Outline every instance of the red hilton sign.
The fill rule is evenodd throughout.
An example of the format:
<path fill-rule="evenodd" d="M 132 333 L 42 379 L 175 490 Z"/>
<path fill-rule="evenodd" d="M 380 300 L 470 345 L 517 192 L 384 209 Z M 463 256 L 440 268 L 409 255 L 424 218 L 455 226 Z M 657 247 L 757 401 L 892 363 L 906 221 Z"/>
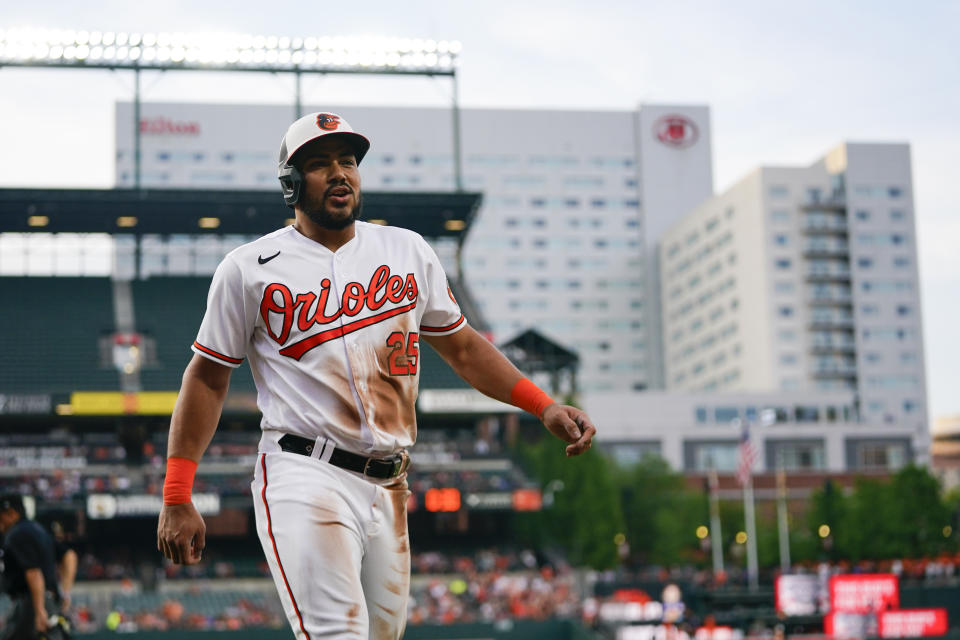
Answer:
<path fill-rule="evenodd" d="M 656 139 L 665 145 L 680 149 L 689 147 L 696 143 L 699 137 L 699 131 L 697 125 L 690 119 L 685 116 L 677 114 L 663 116 L 656 120 L 653 126 L 653 132 Z"/>
<path fill-rule="evenodd" d="M 149 118 L 144 118 L 140 120 L 140 133 L 146 135 L 172 135 L 195 136 L 200 135 L 200 126 L 199 122 L 193 121 L 175 121 L 163 116 Z"/>

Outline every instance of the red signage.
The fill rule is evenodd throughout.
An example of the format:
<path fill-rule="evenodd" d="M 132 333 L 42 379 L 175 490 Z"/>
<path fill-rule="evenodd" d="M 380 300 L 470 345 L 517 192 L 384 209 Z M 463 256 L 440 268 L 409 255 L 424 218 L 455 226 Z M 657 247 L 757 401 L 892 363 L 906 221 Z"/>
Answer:
<path fill-rule="evenodd" d="M 174 121 L 162 116 L 157 117 L 140 119 L 140 133 L 146 135 L 179 135 L 196 136 L 200 134 L 200 126 L 199 122 L 193 121 Z"/>
<path fill-rule="evenodd" d="M 893 574 L 850 574 L 831 577 L 829 583 L 830 605 L 831 611 L 844 612 L 855 612 L 878 611 L 895 609 L 899 608 L 899 585 L 897 576 Z"/>
<path fill-rule="evenodd" d="M 663 116 L 654 122 L 653 132 L 657 140 L 666 145 L 676 148 L 687 148 L 696 143 L 699 137 L 699 131 L 697 125 L 690 119 L 685 116 L 677 114 Z"/>
<path fill-rule="evenodd" d="M 878 630 L 880 638 L 898 638 L 947 635 L 948 629 L 948 621 L 947 610 L 942 608 L 934 609 L 914 609 L 880 612 L 878 616 Z"/>
<path fill-rule="evenodd" d="M 542 507 L 542 498 L 540 490 L 536 489 L 518 489 L 513 492 L 512 500 L 514 511 L 539 511 Z"/>
<path fill-rule="evenodd" d="M 434 488 L 426 491 L 425 495 L 424 504 L 427 511 L 434 512 L 455 512 L 460 510 L 461 502 L 461 498 L 459 490 L 455 488 Z"/>

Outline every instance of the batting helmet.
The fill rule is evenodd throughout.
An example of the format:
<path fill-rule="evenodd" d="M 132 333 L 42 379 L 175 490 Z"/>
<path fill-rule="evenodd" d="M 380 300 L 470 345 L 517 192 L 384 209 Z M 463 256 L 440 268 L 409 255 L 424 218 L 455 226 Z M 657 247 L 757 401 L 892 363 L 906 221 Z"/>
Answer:
<path fill-rule="evenodd" d="M 285 203 L 292 208 L 300 199 L 303 181 L 303 173 L 292 163 L 296 153 L 308 143 L 323 136 L 331 135 L 344 136 L 354 145 L 356 160 L 358 165 L 371 145 L 367 138 L 355 132 L 347 122 L 337 114 L 322 112 L 305 115 L 290 125 L 281 142 L 278 164 L 278 175 Z"/>

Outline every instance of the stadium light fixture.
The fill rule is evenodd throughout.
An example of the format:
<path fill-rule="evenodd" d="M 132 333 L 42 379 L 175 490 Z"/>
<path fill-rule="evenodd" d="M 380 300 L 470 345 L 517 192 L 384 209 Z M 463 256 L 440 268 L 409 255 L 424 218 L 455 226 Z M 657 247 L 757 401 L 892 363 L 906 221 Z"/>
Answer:
<path fill-rule="evenodd" d="M 463 191 L 460 143 L 460 123 L 457 78 L 458 58 L 463 48 L 459 41 L 368 36 L 350 37 L 309 36 L 299 37 L 229 33 L 140 33 L 15 28 L 0 30 L 0 66 L 81 69 L 129 70 L 134 72 L 134 188 L 141 189 L 140 92 L 140 71 L 231 71 L 291 73 L 295 76 L 295 112 L 297 119 L 302 115 L 301 76 L 306 73 L 377 74 L 450 77 L 452 84 L 454 171 L 457 191 Z"/>
<path fill-rule="evenodd" d="M 35 29 L 0 29 L 0 66 L 99 67 L 114 69 L 288 71 L 335 73 L 372 73 L 438 75 L 454 75 L 462 45 L 457 41 L 366 36 L 354 37 L 303 37 L 218 33 L 137 33 Z"/>

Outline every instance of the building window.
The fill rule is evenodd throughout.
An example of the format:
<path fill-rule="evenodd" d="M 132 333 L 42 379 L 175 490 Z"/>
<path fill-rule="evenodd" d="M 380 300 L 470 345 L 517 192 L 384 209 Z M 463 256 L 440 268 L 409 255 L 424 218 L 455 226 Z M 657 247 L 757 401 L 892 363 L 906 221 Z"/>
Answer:
<path fill-rule="evenodd" d="M 772 443 L 771 450 L 774 466 L 788 471 L 803 470 L 820 470 L 825 469 L 825 448 L 822 441 L 814 442 L 784 442 Z"/>
<path fill-rule="evenodd" d="M 788 210 L 779 209 L 771 211 L 771 219 L 776 222 L 788 222 L 790 219 L 790 214 Z"/>
<path fill-rule="evenodd" d="M 774 284 L 774 289 L 776 293 L 787 294 L 795 292 L 795 286 L 793 282 L 787 281 L 779 281 Z"/>
<path fill-rule="evenodd" d="M 791 260 L 788 258 L 780 258 L 775 261 L 775 265 L 778 269 L 783 270 L 788 270 L 791 266 Z"/>
<path fill-rule="evenodd" d="M 868 257 L 859 257 L 857 260 L 858 267 L 866 269 L 872 267 L 873 263 L 873 259 Z"/>
<path fill-rule="evenodd" d="M 900 187 L 892 186 L 887 189 L 889 198 L 896 199 L 902 197 L 902 190 Z"/>
<path fill-rule="evenodd" d="M 857 219 L 862 221 L 866 221 L 870 219 L 870 212 L 866 210 L 857 210 L 855 214 Z"/>
<path fill-rule="evenodd" d="M 776 245 L 781 246 L 788 246 L 789 242 L 789 237 L 784 234 L 776 234 L 774 237 L 774 241 Z"/>
<path fill-rule="evenodd" d="M 857 444 L 855 456 L 856 466 L 861 469 L 894 470 L 901 468 L 908 462 L 906 443 L 900 442 L 863 442 Z"/>
<path fill-rule="evenodd" d="M 905 214 L 903 210 L 895 209 L 890 211 L 890 217 L 891 221 L 903 221 L 905 218 Z"/>
<path fill-rule="evenodd" d="M 905 268 L 910 266 L 910 258 L 902 256 L 898 256 L 893 259 L 893 265 L 898 268 Z"/>
<path fill-rule="evenodd" d="M 685 443 L 688 471 L 708 471 L 713 470 L 721 472 L 733 471 L 737 468 L 739 460 L 738 445 L 733 441 L 726 443 Z"/>
<path fill-rule="evenodd" d="M 789 306 L 782 306 L 778 308 L 778 314 L 782 317 L 788 318 L 793 316 L 794 312 L 793 307 Z"/>
<path fill-rule="evenodd" d="M 797 358 L 796 354 L 786 353 L 780 355 L 780 365 L 795 365 L 797 362 Z"/>
<path fill-rule="evenodd" d="M 907 305 L 898 305 L 896 309 L 899 316 L 907 316 L 911 315 L 912 311 L 911 307 Z"/>
<path fill-rule="evenodd" d="M 726 424 L 732 421 L 740 418 L 740 413 L 738 408 L 734 407 L 716 407 L 714 411 L 714 418 L 716 423 Z"/>
<path fill-rule="evenodd" d="M 781 199 L 789 197 L 789 190 L 787 186 L 783 185 L 771 185 L 768 191 L 770 198 L 777 199 Z"/>

